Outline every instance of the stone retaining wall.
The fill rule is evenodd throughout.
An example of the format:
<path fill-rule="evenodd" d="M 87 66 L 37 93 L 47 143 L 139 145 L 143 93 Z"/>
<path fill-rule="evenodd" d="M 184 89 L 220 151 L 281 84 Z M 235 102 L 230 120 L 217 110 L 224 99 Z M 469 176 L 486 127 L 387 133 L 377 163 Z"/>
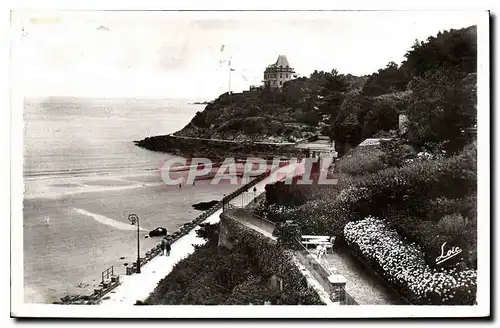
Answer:
<path fill-rule="evenodd" d="M 321 285 L 329 295 L 332 302 L 338 302 L 343 305 L 353 303 L 346 300 L 347 296 L 345 290 L 346 280 L 342 275 L 332 274 L 326 269 L 317 262 L 310 253 L 305 250 L 301 250 L 294 252 L 297 258 L 311 273 L 314 277 Z"/>

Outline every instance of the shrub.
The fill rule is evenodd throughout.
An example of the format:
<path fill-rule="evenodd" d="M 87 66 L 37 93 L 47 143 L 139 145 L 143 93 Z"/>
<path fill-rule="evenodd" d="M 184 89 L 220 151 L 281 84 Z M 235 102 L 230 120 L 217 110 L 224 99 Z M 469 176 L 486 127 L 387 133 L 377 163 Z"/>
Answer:
<path fill-rule="evenodd" d="M 283 289 L 280 293 L 280 304 L 324 304 L 314 290 L 308 286 L 306 279 L 292 262 L 290 257 L 280 245 L 274 245 L 270 243 L 268 238 L 236 222 L 229 218 L 225 218 L 228 230 L 235 240 L 239 240 L 236 250 L 244 253 L 251 252 L 253 257 L 257 260 L 258 266 L 261 270 L 261 277 L 268 278 L 275 276 L 282 280 Z"/>
<path fill-rule="evenodd" d="M 373 173 L 383 169 L 383 163 L 381 158 L 383 153 L 380 149 L 373 147 L 357 147 L 352 150 L 346 154 L 340 159 L 336 163 L 335 169 L 342 173 L 350 174 L 355 176 L 364 174 Z"/>
<path fill-rule="evenodd" d="M 168 304 L 172 305 L 187 304 L 217 305 L 226 304 L 262 304 L 266 301 L 270 301 L 274 304 L 322 304 L 318 295 L 307 284 L 305 279 L 296 267 L 292 264 L 282 248 L 269 244 L 267 239 L 233 222 L 229 222 L 230 235 L 237 239 L 234 249 L 230 250 L 217 247 L 218 237 L 217 233 L 219 224 L 213 225 L 203 224 L 197 232 L 199 236 L 208 240 L 205 246 L 198 247 L 195 253 L 177 263 L 170 274 L 163 279 L 143 304 Z M 270 282 L 273 276 L 279 277 L 283 284 L 283 291 L 276 290 Z"/>
<path fill-rule="evenodd" d="M 288 249 L 294 249 L 298 250 L 299 245 L 298 244 L 300 239 L 301 233 L 300 226 L 294 222 L 289 221 L 277 224 L 273 232 L 273 236 L 278 237 L 278 242 L 284 247 Z"/>
<path fill-rule="evenodd" d="M 414 159 L 416 155 L 415 156 L 415 151 L 411 145 L 405 143 L 405 141 L 401 139 L 393 139 L 389 140 L 382 140 L 380 146 L 382 153 L 381 159 L 385 167 L 400 167 L 410 159 Z"/>
<path fill-rule="evenodd" d="M 435 198 L 445 196 L 449 198 L 461 198 L 475 193 L 477 186 L 476 159 L 463 154 L 449 158 L 430 161 L 417 162 L 398 168 L 391 168 L 369 175 L 362 179 L 357 180 L 356 187 L 362 187 L 367 188 L 373 192 L 373 198 L 369 201 L 376 207 L 371 207 L 375 210 L 378 207 L 384 207 L 409 208 L 417 213 L 422 213 L 419 209 L 424 201 Z"/>
<path fill-rule="evenodd" d="M 423 160 L 399 167 L 388 168 L 372 174 L 363 175 L 352 179 L 347 183 L 340 181 L 336 189 L 323 189 L 322 198 L 304 201 L 298 206 L 281 207 L 279 211 L 270 212 L 268 219 L 275 221 L 293 220 L 300 225 L 302 232 L 308 234 L 323 234 L 334 235 L 341 238 L 344 227 L 347 222 L 364 218 L 371 215 L 385 218 L 403 237 L 420 245 L 430 266 L 439 253 L 442 244 L 446 242 L 458 245 L 465 251 L 462 257 L 456 259 L 461 265 L 476 268 L 476 171 L 475 152 L 471 149 L 461 155 L 433 160 Z M 453 233 L 442 224 L 436 224 L 440 219 L 458 212 L 467 222 L 466 228 Z M 285 199 L 296 193 L 281 189 L 280 197 Z M 319 195 L 322 189 L 329 186 L 317 186 Z M 350 187 L 338 188 L 344 184 Z M 306 195 L 301 200 L 307 200 Z M 452 261 L 446 264 L 456 264 Z"/>
<path fill-rule="evenodd" d="M 334 177 L 338 179 L 338 183 L 329 185 L 311 184 L 287 184 L 284 182 L 278 182 L 271 184 L 267 184 L 265 188 L 266 192 L 266 203 L 270 205 L 274 204 L 288 207 L 293 206 L 299 206 L 309 201 L 326 200 L 330 200 L 338 194 L 343 187 L 350 185 L 352 181 L 349 175 L 345 174 L 335 173 L 333 174 L 329 173 L 328 177 L 329 179 Z"/>
<path fill-rule="evenodd" d="M 347 243 L 352 246 L 356 253 L 365 259 L 393 285 L 411 301 L 418 304 L 424 304 L 471 305 L 475 303 L 477 274 L 475 270 L 441 269 L 432 268 L 426 264 L 423 253 L 417 245 L 405 243 L 400 237 L 395 230 L 389 229 L 383 221 L 372 217 L 355 222 L 349 222 L 345 227 L 344 232 Z"/>
<path fill-rule="evenodd" d="M 455 152 L 462 149 L 473 137 L 466 133 L 466 129 L 475 125 L 477 113 L 476 106 L 476 83 L 474 78 L 468 78 L 467 73 L 461 72 L 455 69 L 437 69 L 428 72 L 422 77 L 414 77 L 408 87 L 413 90 L 414 94 L 407 110 L 409 119 L 408 130 L 408 138 L 417 148 L 421 147 L 426 143 L 439 143 L 445 141 L 444 147 L 447 152 Z"/>
<path fill-rule="evenodd" d="M 439 222 L 438 220 L 438 227 L 442 230 L 449 234 L 457 234 L 464 230 L 466 228 L 467 224 L 466 220 L 461 214 L 457 213 L 452 213 L 454 214 L 443 216 Z"/>
<path fill-rule="evenodd" d="M 204 224 L 200 224 L 200 228 L 196 231 L 197 236 L 206 240 L 207 242 L 206 246 L 213 247 L 217 247 L 218 241 L 219 225 L 217 224 L 203 223 Z"/>

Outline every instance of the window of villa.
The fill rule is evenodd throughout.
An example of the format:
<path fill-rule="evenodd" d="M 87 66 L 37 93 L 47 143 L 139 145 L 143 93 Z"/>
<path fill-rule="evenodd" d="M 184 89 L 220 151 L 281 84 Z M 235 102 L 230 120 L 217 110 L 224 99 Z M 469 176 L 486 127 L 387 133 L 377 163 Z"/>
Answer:
<path fill-rule="evenodd" d="M 282 78 L 282 74 L 280 74 L 280 78 Z"/>
<path fill-rule="evenodd" d="M 286 74 L 286 78 L 288 78 L 288 74 Z"/>
<path fill-rule="evenodd" d="M 282 85 L 283 81 L 280 81 L 280 85 Z"/>

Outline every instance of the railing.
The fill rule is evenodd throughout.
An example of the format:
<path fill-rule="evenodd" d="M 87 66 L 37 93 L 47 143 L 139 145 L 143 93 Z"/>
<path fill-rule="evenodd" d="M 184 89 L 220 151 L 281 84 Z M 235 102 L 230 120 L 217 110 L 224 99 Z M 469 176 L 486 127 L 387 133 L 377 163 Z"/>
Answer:
<path fill-rule="evenodd" d="M 265 233 L 272 235 L 275 228 L 275 223 L 270 221 L 255 214 L 243 208 L 236 208 L 228 213 L 228 217 L 242 224 L 251 226 L 249 228 L 255 227 Z M 271 239 L 277 240 L 273 236 Z"/>
<path fill-rule="evenodd" d="M 263 180 L 270 175 L 272 170 L 268 170 L 253 179 L 253 180 L 237 189 L 224 197 L 216 204 L 209 209 L 205 211 L 189 223 L 187 223 L 182 227 L 169 236 L 170 238 L 170 244 L 175 242 L 190 232 L 194 228 L 199 224 L 205 220 L 219 210 L 224 208 L 224 204 L 229 204 L 229 202 L 245 191 L 248 190 Z M 143 261 L 141 258 L 141 264 L 144 260 L 144 264 L 146 263 L 161 253 L 161 245 L 158 244 L 147 253 Z"/>
<path fill-rule="evenodd" d="M 253 201 L 253 199 L 257 197 L 257 192 L 249 191 L 245 192 L 243 192 L 235 197 L 230 201 L 228 201 L 228 205 L 233 207 L 242 208 L 243 208 Z"/>
<path fill-rule="evenodd" d="M 254 220 L 251 222 L 258 222 L 257 224 L 258 227 L 271 233 L 272 234 L 275 228 L 276 224 L 273 222 L 255 214 L 255 213 L 248 211 L 244 210 L 251 215 Z"/>
<path fill-rule="evenodd" d="M 249 190 L 258 183 L 268 177 L 271 173 L 280 168 L 279 165 L 277 168 L 269 169 L 246 184 L 237 189 L 225 197 L 211 208 L 201 214 L 189 223 L 184 224 L 181 228 L 170 235 L 170 243 L 174 243 L 181 238 L 186 235 L 199 224 L 205 220 L 214 213 L 222 208 L 224 211 L 224 205 L 228 203 L 242 193 Z M 72 296 L 68 295 L 64 297 L 64 304 L 94 304 L 98 303 L 100 299 L 115 288 L 120 284 L 118 276 L 114 277 L 114 268 L 110 267 L 102 272 L 101 275 L 102 281 L 105 282 L 104 276 L 109 277 L 110 271 L 114 281 L 110 284 L 103 284 L 101 281 L 101 286 L 99 288 L 95 289 L 92 295 L 82 295 Z M 161 244 L 157 244 L 150 251 L 146 252 L 146 256 L 140 258 L 141 266 L 150 261 L 161 253 Z M 136 272 L 135 268 L 137 264 L 133 262 L 133 265 L 126 268 L 126 274 L 130 275 Z"/>
<path fill-rule="evenodd" d="M 297 239 L 296 240 L 302 249 L 296 252 L 300 252 L 304 258 L 303 263 L 311 272 L 315 278 L 329 294 L 330 298 L 334 300 L 331 294 L 340 295 L 344 297 L 340 299 L 340 303 L 344 305 L 358 305 L 354 298 L 350 295 L 342 285 L 333 285 L 326 279 L 333 273 L 328 269 L 325 266 L 317 260 L 315 256 Z M 233 219 L 244 223 L 245 222 L 271 234 L 274 230 L 276 224 L 250 211 L 246 210 L 244 202 L 238 202 L 234 205 L 228 202 L 226 209 L 235 209 Z"/>
<path fill-rule="evenodd" d="M 102 272 L 101 274 L 102 280 L 101 278 L 101 283 L 104 283 L 106 280 L 111 279 L 112 276 L 114 276 L 114 267 L 112 266 Z"/>
<path fill-rule="evenodd" d="M 330 269 L 326 268 L 316 257 L 315 254 L 311 253 L 300 241 L 301 240 L 296 239 L 298 244 L 301 249 L 296 252 L 303 257 L 303 263 L 316 279 L 323 287 L 327 291 L 338 293 L 341 291 L 345 298 L 340 300 L 341 304 L 346 305 L 358 305 L 354 298 L 350 295 L 344 287 L 337 285 L 333 288 L 332 284 L 327 281 L 327 277 L 333 274 Z"/>
<path fill-rule="evenodd" d="M 119 275 L 114 276 L 114 267 L 112 266 L 101 272 L 101 281 L 98 287 L 94 289 L 92 295 L 67 295 L 62 298 L 60 302 L 53 302 L 56 304 L 77 304 L 86 305 L 97 304 L 102 297 L 117 287 L 120 283 Z"/>

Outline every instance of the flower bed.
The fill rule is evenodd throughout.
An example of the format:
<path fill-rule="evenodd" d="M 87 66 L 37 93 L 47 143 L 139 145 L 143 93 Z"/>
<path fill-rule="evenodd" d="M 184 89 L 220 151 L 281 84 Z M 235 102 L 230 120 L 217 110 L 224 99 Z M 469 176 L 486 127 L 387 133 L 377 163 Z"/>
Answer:
<path fill-rule="evenodd" d="M 462 264 L 470 268 L 475 268 L 477 230 L 476 225 L 476 199 L 477 179 L 475 155 L 470 151 L 465 151 L 459 155 L 448 158 L 416 162 L 399 168 L 390 168 L 348 180 L 349 186 L 336 189 L 324 189 L 323 199 L 310 200 L 294 207 L 278 202 L 268 202 L 266 210 L 267 219 L 276 222 L 292 220 L 299 224 L 304 234 L 336 235 L 340 241 L 343 237 L 344 226 L 348 221 L 359 220 L 370 215 L 385 218 L 395 227 L 402 237 L 419 244 L 427 257 L 427 263 L 431 263 L 428 259 L 437 257 L 443 242 L 456 244 L 464 250 Z M 460 229 L 450 229 L 442 222 L 445 216 L 455 216 L 462 215 L 464 224 L 455 219 Z M 293 189 L 280 188 L 279 192 L 282 199 L 293 198 L 295 194 Z"/>
<path fill-rule="evenodd" d="M 384 221 L 371 217 L 362 220 L 349 222 L 344 229 L 345 240 L 351 247 L 354 253 L 365 260 L 393 286 L 413 303 L 420 304 L 472 305 L 475 301 L 477 274 L 476 270 L 465 270 L 461 271 L 456 268 L 449 269 L 441 268 L 433 268 L 426 264 L 423 252 L 417 244 L 404 242 L 396 231 L 388 228 Z"/>

